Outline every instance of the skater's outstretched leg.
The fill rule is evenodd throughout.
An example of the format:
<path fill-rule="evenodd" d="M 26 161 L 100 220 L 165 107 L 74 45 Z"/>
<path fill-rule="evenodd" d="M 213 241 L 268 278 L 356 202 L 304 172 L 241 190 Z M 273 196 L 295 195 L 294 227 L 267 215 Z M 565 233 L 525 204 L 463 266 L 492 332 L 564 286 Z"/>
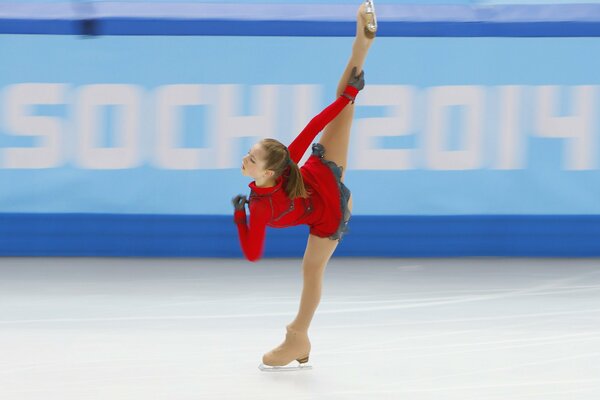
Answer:
<path fill-rule="evenodd" d="M 319 142 L 326 148 L 325 159 L 329 160 L 334 162 L 345 170 L 347 165 L 347 157 L 351 127 L 354 114 L 354 104 L 349 104 L 344 109 L 334 120 L 327 125 Z M 353 68 L 357 68 L 357 73 L 361 72 L 370 47 L 373 42 L 373 37 L 368 37 L 365 33 L 365 26 L 367 18 L 365 14 L 365 3 L 359 9 L 357 16 L 357 23 L 356 34 L 352 48 L 352 52 L 350 58 L 337 86 L 336 97 L 341 95 L 350 77 Z"/>

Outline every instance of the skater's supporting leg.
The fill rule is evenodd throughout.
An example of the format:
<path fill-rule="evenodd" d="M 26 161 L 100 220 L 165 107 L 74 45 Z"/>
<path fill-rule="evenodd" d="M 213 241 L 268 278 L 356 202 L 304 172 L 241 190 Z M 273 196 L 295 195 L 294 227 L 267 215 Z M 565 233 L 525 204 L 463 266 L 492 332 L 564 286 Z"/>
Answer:
<path fill-rule="evenodd" d="M 315 312 L 320 302 L 321 297 L 323 277 L 325 268 L 339 242 L 328 238 L 323 238 L 313 235 L 309 235 L 309 237 L 303 260 L 303 287 L 300 305 L 298 313 L 295 319 L 289 326 L 292 330 L 307 332 Z"/>
<path fill-rule="evenodd" d="M 295 320 L 287 326 L 286 340 L 263 356 L 263 365 L 270 366 L 284 366 L 294 361 L 307 362 L 311 347 L 308 337 L 308 329 L 316 309 L 320 301 L 323 276 L 325 268 L 338 243 L 328 238 L 321 238 L 310 234 L 303 261 L 303 269 L 304 285 L 299 310 Z"/>

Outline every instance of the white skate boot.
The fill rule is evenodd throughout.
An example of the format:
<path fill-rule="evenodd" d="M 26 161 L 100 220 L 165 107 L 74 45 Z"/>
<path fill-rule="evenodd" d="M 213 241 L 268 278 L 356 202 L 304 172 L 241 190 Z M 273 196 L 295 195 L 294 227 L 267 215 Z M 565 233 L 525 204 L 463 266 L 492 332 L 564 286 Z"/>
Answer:
<path fill-rule="evenodd" d="M 263 356 L 263 361 L 259 366 L 259 370 L 267 372 L 294 371 L 313 369 L 308 363 L 311 346 L 307 334 L 303 332 L 298 332 L 286 327 L 286 337 L 283 343 Z M 298 363 L 297 365 L 294 361 Z"/>

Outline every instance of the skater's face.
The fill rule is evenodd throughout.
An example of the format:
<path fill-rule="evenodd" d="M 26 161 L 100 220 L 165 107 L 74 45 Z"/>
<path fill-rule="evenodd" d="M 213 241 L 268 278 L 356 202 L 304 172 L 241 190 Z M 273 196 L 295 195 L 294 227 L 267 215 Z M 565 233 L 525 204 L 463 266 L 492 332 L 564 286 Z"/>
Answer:
<path fill-rule="evenodd" d="M 262 180 L 268 178 L 273 175 L 273 171 L 265 169 L 266 152 L 263 148 L 259 142 L 250 149 L 246 156 L 243 157 L 241 171 L 244 176 L 250 177 L 256 180 Z"/>

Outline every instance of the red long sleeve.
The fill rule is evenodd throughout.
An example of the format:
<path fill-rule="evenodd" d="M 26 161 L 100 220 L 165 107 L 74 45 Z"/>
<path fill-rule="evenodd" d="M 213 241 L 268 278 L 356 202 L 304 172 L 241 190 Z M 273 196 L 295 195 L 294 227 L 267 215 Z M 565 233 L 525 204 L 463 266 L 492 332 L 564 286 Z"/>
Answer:
<path fill-rule="evenodd" d="M 258 260 L 262 257 L 264 246 L 264 241 L 266 230 L 266 226 L 270 216 L 270 211 L 260 202 L 252 202 L 249 207 L 250 211 L 250 216 L 249 227 L 246 222 L 246 214 L 245 209 L 235 211 L 234 217 L 238 230 L 238 234 L 242 250 L 246 258 L 250 261 L 254 262 Z"/>
<path fill-rule="evenodd" d="M 290 153 L 290 157 L 295 163 L 299 162 L 304 154 L 315 138 L 344 108 L 358 92 L 358 90 L 351 86 L 347 86 L 344 93 L 350 97 L 347 97 L 343 95 L 338 97 L 337 99 L 311 120 L 307 125 L 288 147 Z"/>

